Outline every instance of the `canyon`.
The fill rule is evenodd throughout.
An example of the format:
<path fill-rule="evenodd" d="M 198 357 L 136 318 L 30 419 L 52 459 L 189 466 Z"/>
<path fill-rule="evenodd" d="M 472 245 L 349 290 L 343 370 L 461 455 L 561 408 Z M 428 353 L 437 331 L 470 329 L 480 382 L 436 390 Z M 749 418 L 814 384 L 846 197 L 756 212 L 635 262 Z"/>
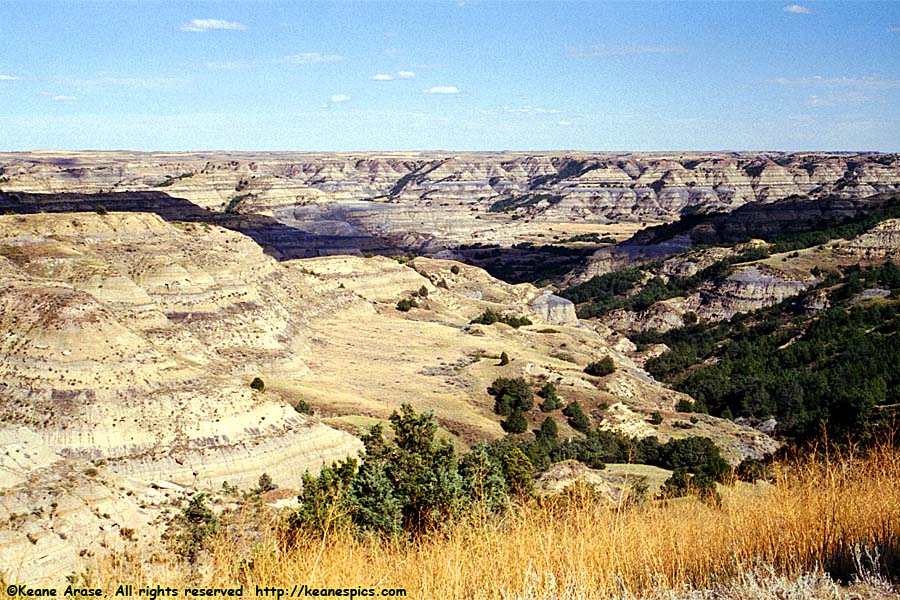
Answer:
<path fill-rule="evenodd" d="M 642 367 L 657 349 L 639 350 L 625 335 L 632 331 L 680 327 L 689 312 L 704 320 L 723 319 L 779 301 L 816 284 L 815 266 L 897 260 L 899 220 L 886 220 L 860 236 L 739 264 L 724 280 L 706 283 L 690 294 L 656 303 L 645 312 L 618 311 L 598 320 L 580 319 L 557 287 L 623 267 L 658 259 L 660 277 L 686 277 L 762 242 L 736 239 L 789 231 L 799 222 L 856 217 L 900 193 L 900 156 L 873 154 L 694 153 L 648 154 L 524 153 L 360 153 L 356 154 L 226 153 L 0 153 L 0 489 L 0 547 L 0 569 L 32 581 L 53 572 L 76 572 L 92 555 L 154 541 L 179 503 L 198 489 L 213 493 L 225 484 L 248 490 L 264 472 L 284 488 L 295 489 L 303 473 L 360 451 L 359 433 L 386 420 L 403 402 L 435 414 L 442 435 L 460 450 L 504 435 L 487 389 L 496 377 L 525 377 L 531 384 L 554 383 L 565 400 L 581 402 L 597 426 L 640 438 L 711 437 L 732 464 L 777 450 L 777 441 L 744 423 L 678 411 L 688 397 L 656 382 Z M 472 324 L 485 310 L 529 318 L 531 326 Z M 608 355 L 616 371 L 601 378 L 584 374 L 586 364 Z M 563 438 L 579 435 L 555 412 Z M 537 427 L 544 416 L 533 410 L 528 427 Z M 515 278 L 493 276 L 512 264 Z M 706 247 L 727 238 L 732 247 Z M 403 300 L 416 302 L 408 311 L 398 309 Z M 250 388 L 258 376 L 265 389 Z"/>

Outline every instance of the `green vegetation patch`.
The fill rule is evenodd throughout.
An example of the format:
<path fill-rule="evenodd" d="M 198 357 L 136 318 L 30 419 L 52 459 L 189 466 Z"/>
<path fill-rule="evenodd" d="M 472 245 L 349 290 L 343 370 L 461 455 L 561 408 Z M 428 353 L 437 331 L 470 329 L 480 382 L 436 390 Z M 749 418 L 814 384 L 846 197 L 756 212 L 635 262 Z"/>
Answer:
<path fill-rule="evenodd" d="M 506 324 L 514 328 L 518 328 L 524 326 L 532 325 L 532 321 L 526 317 L 504 314 L 499 313 L 491 309 L 487 309 L 480 315 L 471 321 L 470 324 L 476 324 L 491 325 L 498 322 Z"/>
<path fill-rule="evenodd" d="M 820 245 L 836 239 L 850 239 L 863 234 L 882 221 L 892 218 L 900 218 L 900 201 L 894 200 L 884 206 L 869 213 L 852 218 L 840 224 L 824 228 L 781 236 L 773 240 L 772 253 L 789 252 Z"/>
<path fill-rule="evenodd" d="M 671 350 L 647 362 L 646 368 L 654 377 L 669 382 L 695 399 L 694 409 L 725 417 L 777 418 L 779 434 L 790 439 L 809 440 L 820 435 L 824 426 L 831 438 L 865 438 L 885 412 L 876 408 L 900 403 L 900 303 L 896 299 L 900 285 L 900 268 L 891 263 L 872 269 L 848 268 L 843 275 L 832 274 L 815 289 L 749 315 L 736 315 L 730 322 L 697 324 L 660 334 L 650 332 L 633 337 L 638 344 L 665 343 Z M 824 289 L 832 307 L 816 314 L 806 312 L 805 299 Z M 859 292 L 874 287 L 891 290 L 892 297 L 860 302 Z"/>
<path fill-rule="evenodd" d="M 255 197 L 255 195 L 250 193 L 246 193 L 235 196 L 230 200 L 224 210 L 225 213 L 230 214 L 235 213 L 240 204 L 245 200 L 251 198 Z"/>
<path fill-rule="evenodd" d="M 738 256 L 716 262 L 691 276 L 682 278 L 673 278 L 666 281 L 659 277 L 654 277 L 636 291 L 634 291 L 640 281 L 646 278 L 645 270 L 651 270 L 659 267 L 659 263 L 645 265 L 641 268 L 633 267 L 611 273 L 595 276 L 583 283 L 562 290 L 559 295 L 576 303 L 578 318 L 589 318 L 602 316 L 614 310 L 621 309 L 642 312 L 657 302 L 671 298 L 683 296 L 693 292 L 703 283 L 709 281 L 721 281 L 733 272 L 732 263 L 737 262 Z"/>
<path fill-rule="evenodd" d="M 533 206 L 545 200 L 551 204 L 556 204 L 562 201 L 564 196 L 542 193 L 536 194 L 526 194 L 496 201 L 489 206 L 489 212 L 510 212 L 522 208 Z"/>

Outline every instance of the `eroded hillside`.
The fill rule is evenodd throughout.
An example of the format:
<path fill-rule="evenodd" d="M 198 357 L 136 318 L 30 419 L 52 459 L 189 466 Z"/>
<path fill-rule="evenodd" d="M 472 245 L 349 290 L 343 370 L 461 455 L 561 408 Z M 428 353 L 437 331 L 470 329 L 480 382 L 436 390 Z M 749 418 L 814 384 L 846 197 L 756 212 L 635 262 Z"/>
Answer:
<path fill-rule="evenodd" d="M 489 390 L 498 379 L 521 380 L 534 391 L 551 383 L 559 405 L 524 409 L 517 440 L 531 440 L 549 417 L 558 423 L 559 440 L 585 440 L 589 428 L 619 432 L 629 439 L 709 437 L 732 464 L 773 451 L 778 443 L 748 423 L 773 432 L 767 408 L 739 413 L 750 420 L 723 419 L 728 399 L 708 403 L 714 416 L 693 413 L 697 405 L 675 379 L 717 363 L 716 347 L 681 372 L 659 370 L 677 345 L 663 333 L 699 323 L 705 326 L 800 296 L 809 315 L 826 308 L 831 299 L 828 276 L 897 259 L 896 193 L 900 179 L 897 157 L 880 155 L 400 155 L 33 153 L 0 156 L 0 290 L 0 482 L 8 524 L 0 532 L 0 541 L 16 553 L 0 555 L 9 573 L 38 574 L 49 567 L 72 571 L 97 552 L 155 541 L 180 502 L 197 490 L 252 486 L 264 472 L 287 490 L 296 489 L 303 473 L 360 450 L 359 434 L 405 405 L 435 414 L 441 435 L 463 452 L 477 442 L 501 439 L 509 427 Z M 509 281 L 563 279 L 599 281 L 603 294 L 563 292 Z M 586 425 L 562 410 L 575 403 L 585 409 Z M 608 357 L 611 369 L 587 374 L 587 365 Z M 644 365 L 669 379 L 670 388 L 649 375 Z M 858 291 L 877 299 L 881 291 L 864 287 Z M 669 223 L 640 232 L 643 223 Z"/>
<path fill-rule="evenodd" d="M 421 258 L 406 262 L 380 257 L 327 257 L 277 262 L 245 235 L 206 223 L 167 222 L 153 213 L 95 213 L 17 214 L 0 217 L 0 381 L 2 385 L 2 481 L 8 525 L 0 534 L 14 554 L 3 553 L 5 568 L 32 575 L 48 565 L 68 570 L 102 546 L 116 547 L 159 534 L 153 524 L 192 489 L 214 489 L 226 482 L 249 488 L 264 471 L 284 487 L 297 486 L 301 473 L 356 451 L 360 445 L 354 433 L 389 416 L 403 402 L 435 413 L 444 433 L 463 448 L 476 441 L 504 435 L 486 388 L 498 377 L 523 377 L 534 385 L 553 381 L 564 399 L 582 402 L 595 423 L 638 437 L 713 436 L 733 462 L 773 450 L 774 443 L 760 432 L 709 417 L 683 427 L 675 406 L 683 396 L 656 383 L 625 354 L 633 347 L 622 336 L 578 323 L 570 303 L 527 284 L 509 285 L 476 268 L 451 261 Z M 528 318 L 535 324 L 516 329 L 504 324 L 474 325 L 469 322 L 487 309 Z M 611 375 L 596 377 L 583 373 L 586 363 L 610 355 L 618 369 Z M 527 417 L 534 428 L 546 417 L 535 408 Z M 559 414 L 550 413 L 561 421 L 562 436 L 577 435 Z M 667 416 L 664 424 L 651 425 L 648 417 L 658 411 Z M 249 388 L 254 376 L 266 381 L 265 392 Z M 418 306 L 402 313 L 397 302 L 414 299 Z M 293 406 L 310 406 L 312 415 L 299 413 Z M 509 365 L 498 366 L 501 353 L 509 355 Z"/>
<path fill-rule="evenodd" d="M 185 199 L 209 211 L 264 215 L 308 234 L 305 253 L 295 248 L 292 257 L 400 249 L 432 254 L 477 243 L 507 247 L 519 242 L 552 242 L 553 237 L 582 233 L 584 224 L 605 225 L 605 232 L 619 239 L 621 223 L 668 223 L 689 212 L 727 212 L 749 203 L 769 203 L 791 197 L 858 199 L 900 188 L 900 159 L 893 155 L 801 153 L 546 154 L 504 153 L 475 154 L 384 153 L 334 154 L 271 153 L 146 154 L 138 153 L 43 153 L 0 154 L 0 191 L 57 193 L 154 192 Z M 316 244 L 317 237 L 328 239 L 328 244 Z"/>

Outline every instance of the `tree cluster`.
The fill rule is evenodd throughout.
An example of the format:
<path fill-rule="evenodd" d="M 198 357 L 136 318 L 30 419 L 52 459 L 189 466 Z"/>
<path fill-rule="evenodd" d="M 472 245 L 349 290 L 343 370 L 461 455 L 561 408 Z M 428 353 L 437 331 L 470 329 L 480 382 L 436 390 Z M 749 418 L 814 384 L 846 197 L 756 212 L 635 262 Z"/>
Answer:
<path fill-rule="evenodd" d="M 288 530 L 296 534 L 304 530 L 325 531 L 347 528 L 391 537 L 402 534 L 418 536 L 437 530 L 468 511 L 497 512 L 507 507 L 511 496 L 528 496 L 532 489 L 533 467 L 522 451 L 514 445 L 490 447 L 480 443 L 459 461 L 450 440 L 437 440 L 437 425 L 431 413 L 417 414 L 410 405 L 405 404 L 389 418 L 394 437 L 388 440 L 380 426 L 374 426 L 363 438 L 365 449 L 358 459 L 349 458 L 325 468 L 317 475 L 304 474 L 299 508 L 288 519 Z"/>
<path fill-rule="evenodd" d="M 831 274 L 814 292 L 825 289 L 832 308 L 810 315 L 803 308 L 805 295 L 747 315 L 737 316 L 727 323 L 700 324 L 659 335 L 647 334 L 638 337 L 641 342 L 657 341 L 667 344 L 671 350 L 647 362 L 647 370 L 655 377 L 672 382 L 675 387 L 696 399 L 695 410 L 725 417 L 777 418 L 781 436 L 804 441 L 819 436 L 824 426 L 831 437 L 863 439 L 870 434 L 874 420 L 882 414 L 875 407 L 900 403 L 900 303 L 891 298 L 859 303 L 858 294 L 870 286 L 900 291 L 900 268 L 891 263 L 872 269 L 846 269 L 842 276 Z"/>

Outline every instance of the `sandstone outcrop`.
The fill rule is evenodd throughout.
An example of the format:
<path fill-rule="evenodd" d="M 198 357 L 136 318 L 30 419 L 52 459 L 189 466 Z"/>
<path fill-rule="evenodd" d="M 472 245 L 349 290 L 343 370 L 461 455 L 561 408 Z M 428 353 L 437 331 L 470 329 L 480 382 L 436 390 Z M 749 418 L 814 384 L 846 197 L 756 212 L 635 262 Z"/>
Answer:
<path fill-rule="evenodd" d="M 0 188 L 6 192 L 79 193 L 159 191 L 209 210 L 268 216 L 309 234 L 344 240 L 344 249 L 363 246 L 368 238 L 383 238 L 382 243 L 429 253 L 474 241 L 508 246 L 545 230 L 548 223 L 670 222 L 687 213 L 727 212 L 747 204 L 770 203 L 794 196 L 851 200 L 900 189 L 900 160 L 896 155 L 797 153 L 596 154 L 586 153 L 494 153 L 490 154 L 380 153 L 334 154 L 288 153 L 42 153 L 0 154 Z"/>
<path fill-rule="evenodd" d="M 578 321 L 575 310 L 574 303 L 568 300 L 548 292 L 539 296 L 533 300 L 531 305 L 533 310 L 543 318 L 547 323 L 556 324 L 574 324 Z"/>
<path fill-rule="evenodd" d="M 745 204 L 728 213 L 700 214 L 693 213 L 676 222 L 644 229 L 618 245 L 599 248 L 587 261 L 567 276 L 567 282 L 580 282 L 594 276 L 637 264 L 661 260 L 686 252 L 697 246 L 730 246 L 736 243 L 750 243 L 755 239 L 772 241 L 787 235 L 838 226 L 849 221 L 870 215 L 898 201 L 900 195 L 895 191 L 860 197 L 838 195 L 793 197 L 772 202 Z"/>
<path fill-rule="evenodd" d="M 888 259 L 896 261 L 900 256 L 900 219 L 889 219 L 880 223 L 869 231 L 851 240 L 845 241 L 841 240 L 834 244 L 834 250 L 838 255 L 858 258 L 864 260 Z"/>
<path fill-rule="evenodd" d="M 735 272 L 720 283 L 700 292 L 700 301 L 696 311 L 701 318 L 712 320 L 729 319 L 737 313 L 747 313 L 780 302 L 786 298 L 797 295 L 815 283 L 813 277 L 803 282 L 784 278 L 774 271 L 763 266 L 751 266 Z"/>

